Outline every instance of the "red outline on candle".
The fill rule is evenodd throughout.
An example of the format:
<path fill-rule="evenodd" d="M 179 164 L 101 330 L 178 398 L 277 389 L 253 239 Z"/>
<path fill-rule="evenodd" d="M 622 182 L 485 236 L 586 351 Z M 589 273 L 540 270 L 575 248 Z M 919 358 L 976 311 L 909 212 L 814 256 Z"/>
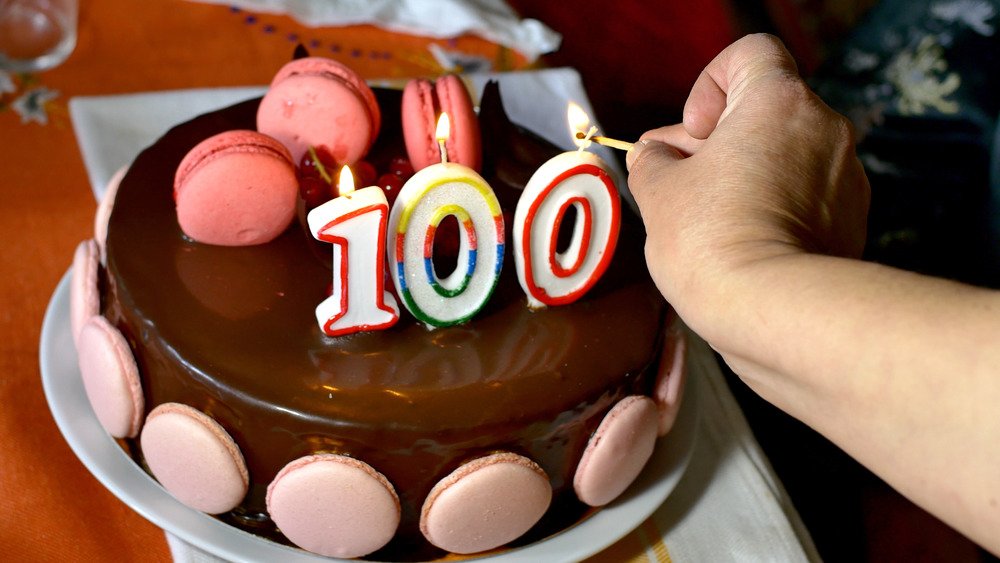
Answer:
<path fill-rule="evenodd" d="M 323 332 L 329 336 L 334 337 L 364 331 L 385 329 L 394 325 L 399 319 L 399 313 L 385 304 L 385 248 L 389 210 L 388 205 L 381 203 L 360 208 L 335 218 L 317 230 L 317 239 L 322 241 L 343 246 L 340 258 L 340 279 L 342 291 L 340 302 L 340 313 L 329 318 L 323 325 Z M 376 260 L 376 307 L 381 310 L 392 314 L 392 319 L 386 323 L 357 325 L 337 330 L 331 330 L 331 325 L 348 313 L 348 266 L 347 260 L 349 249 L 348 238 L 326 234 L 327 229 L 361 215 L 371 212 L 373 210 L 381 210 L 378 233 L 377 254 L 380 258 Z"/>
<path fill-rule="evenodd" d="M 549 254 L 549 263 L 553 273 L 557 277 L 566 278 L 576 273 L 582 265 L 590 246 L 593 216 L 590 201 L 585 197 L 579 196 L 568 199 L 558 210 L 550 239 Z M 580 203 L 583 215 L 583 230 L 581 246 L 574 262 L 569 268 L 564 268 L 556 258 L 559 232 L 567 209 L 575 203 Z"/>
<path fill-rule="evenodd" d="M 590 290 L 607 269 L 616 247 L 620 226 L 620 203 L 616 187 L 609 174 L 601 168 L 592 164 L 580 164 L 561 173 L 532 201 L 525 218 L 521 248 L 517 250 L 522 253 L 526 285 L 532 296 L 546 305 L 562 305 L 572 303 Z M 531 228 L 539 207 L 553 189 L 568 178 L 577 174 L 589 174 L 599 178 L 611 194 L 612 218 L 611 230 L 604 254 L 587 281 L 577 290 L 561 296 L 551 296 L 542 288 L 536 284 L 531 261 Z"/>

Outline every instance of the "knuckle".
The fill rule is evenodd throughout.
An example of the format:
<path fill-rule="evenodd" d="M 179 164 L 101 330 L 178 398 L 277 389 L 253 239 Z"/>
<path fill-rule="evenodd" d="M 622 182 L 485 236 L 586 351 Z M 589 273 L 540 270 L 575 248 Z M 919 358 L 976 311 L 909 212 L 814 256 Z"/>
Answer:
<path fill-rule="evenodd" d="M 853 147 L 856 143 L 856 131 L 852 122 L 845 116 L 829 108 L 829 120 L 831 129 L 831 133 L 840 144 Z"/>

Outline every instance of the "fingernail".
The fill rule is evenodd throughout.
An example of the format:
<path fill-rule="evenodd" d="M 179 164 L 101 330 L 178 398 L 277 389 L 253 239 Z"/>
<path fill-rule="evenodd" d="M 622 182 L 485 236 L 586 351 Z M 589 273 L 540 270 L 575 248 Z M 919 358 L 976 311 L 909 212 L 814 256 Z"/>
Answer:
<path fill-rule="evenodd" d="M 633 147 L 626 152 L 626 166 L 629 171 L 639 155 L 649 142 L 647 139 L 641 139 L 634 144 Z"/>

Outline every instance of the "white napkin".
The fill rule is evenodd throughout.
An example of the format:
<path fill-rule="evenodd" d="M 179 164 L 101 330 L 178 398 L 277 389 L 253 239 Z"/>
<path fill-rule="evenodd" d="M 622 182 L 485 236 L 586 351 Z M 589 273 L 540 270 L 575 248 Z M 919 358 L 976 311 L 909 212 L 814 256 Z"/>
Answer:
<path fill-rule="evenodd" d="M 112 176 L 121 168 L 131 163 L 142 149 L 152 144 L 172 126 L 186 121 L 198 115 L 260 95 L 267 89 L 263 86 L 239 88 L 182 90 L 122 95 L 74 97 L 69 102 L 72 123 L 95 197 L 99 200 Z"/>
<path fill-rule="evenodd" d="M 664 543 L 672 561 L 820 561 L 809 535 L 751 431 L 727 385 L 709 347 L 694 335 L 690 335 L 688 356 L 690 376 L 698 378 L 698 425 L 693 454 L 683 477 L 652 518 L 663 537 L 646 539 L 649 561 L 664 561 L 661 549 Z M 157 92 L 131 95 L 75 98 L 70 101 L 71 117 L 95 195 L 99 198 L 112 174 L 173 125 L 198 114 L 261 94 L 263 87 Z M 577 72 L 569 68 L 465 77 L 478 92 L 489 78 L 498 78 L 508 113 L 516 123 L 528 125 L 537 133 L 568 149 L 574 147 L 564 118 L 567 101 L 573 100 L 594 116 Z M 171 550 L 177 563 L 216 563 L 223 561 L 168 534 Z M 610 164 L 616 161 L 604 153 Z"/>
<path fill-rule="evenodd" d="M 709 346 L 689 331 L 688 367 L 690 375 L 699 376 L 700 424 L 695 450 L 682 480 L 653 517 L 660 530 L 665 530 L 663 539 L 673 561 L 751 562 L 760 561 L 790 562 L 799 561 L 822 561 L 810 536 L 782 485 L 753 435 L 743 414 L 726 383 L 716 359 Z"/>
<path fill-rule="evenodd" d="M 192 0 L 210 3 L 236 6 L 256 12 L 286 14 L 306 25 L 313 27 L 371 24 L 385 29 L 416 35 L 438 38 L 449 38 L 471 33 L 520 52 L 531 62 L 540 55 L 554 51 L 559 47 L 561 36 L 537 20 L 520 18 L 504 0 L 237 0 Z"/>
<path fill-rule="evenodd" d="M 151 144 L 171 127 L 206 112 L 261 95 L 267 90 L 262 85 L 237 88 L 195 89 L 106 96 L 74 97 L 69 102 L 71 117 L 95 196 L 99 199 L 109 180 L 117 170 L 133 161 L 140 151 Z M 573 139 L 565 118 L 567 102 L 573 101 L 580 105 L 598 127 L 593 109 L 585 94 L 579 73 L 573 69 L 559 68 L 537 71 L 462 75 L 477 100 L 487 81 L 498 79 L 505 109 L 512 120 L 567 150 L 575 149 Z M 614 170 L 619 187 L 624 188 L 623 173 L 611 149 L 594 144 L 588 150 L 600 155 Z M 398 86 L 398 82 L 372 81 L 373 85 Z M 623 195 L 631 203 L 631 195 L 624 189 Z"/>

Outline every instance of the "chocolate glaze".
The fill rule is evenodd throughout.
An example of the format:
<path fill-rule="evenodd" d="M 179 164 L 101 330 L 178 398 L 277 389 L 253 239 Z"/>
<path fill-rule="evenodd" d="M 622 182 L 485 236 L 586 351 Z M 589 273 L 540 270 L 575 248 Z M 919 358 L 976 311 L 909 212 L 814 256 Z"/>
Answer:
<path fill-rule="evenodd" d="M 212 247 L 186 239 L 178 227 L 172 197 L 173 172 L 188 150 L 206 137 L 230 129 L 254 129 L 257 100 L 251 100 L 177 126 L 137 158 L 121 184 L 109 226 L 104 314 L 123 331 L 136 353 L 148 410 L 169 400 L 190 405 L 212 416 L 232 435 L 247 460 L 252 489 L 241 507 L 223 519 L 252 531 L 281 539 L 265 515 L 265 488 L 286 462 L 316 452 L 337 452 L 357 457 L 381 471 L 397 489 L 404 513 L 397 538 L 372 558 L 426 558 L 441 554 L 420 537 L 417 525 L 423 500 L 435 483 L 466 460 L 497 450 L 513 451 L 535 460 L 549 475 L 555 494 L 552 513 L 522 541 L 531 541 L 576 518 L 583 510 L 572 492 L 573 472 L 590 435 L 614 402 L 631 393 L 649 393 L 651 367 L 658 356 L 666 305 L 648 277 L 642 258 L 642 234 L 636 217 L 626 216 L 613 265 L 589 294 L 575 304 L 533 312 L 528 309 L 509 254 L 496 291 L 482 312 L 466 325 L 429 331 L 404 310 L 399 324 L 388 330 L 330 339 L 319 330 L 313 313 L 331 284 L 331 249 L 316 242 L 296 223 L 270 244 L 248 247 Z M 494 85 L 483 96 L 481 119 L 487 153 L 484 176 L 495 189 L 508 217 L 508 239 L 513 208 L 526 177 L 557 150 L 507 121 Z M 405 155 L 399 130 L 399 92 L 378 90 L 385 131 L 367 159 L 382 171 L 393 156 Z"/>

